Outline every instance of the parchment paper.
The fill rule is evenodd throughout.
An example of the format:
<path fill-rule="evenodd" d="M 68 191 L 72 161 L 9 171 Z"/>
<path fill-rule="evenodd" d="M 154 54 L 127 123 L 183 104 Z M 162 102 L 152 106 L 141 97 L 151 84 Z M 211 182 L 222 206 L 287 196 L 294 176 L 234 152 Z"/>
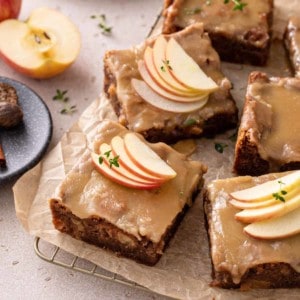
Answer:
<path fill-rule="evenodd" d="M 255 298 L 266 299 L 279 299 L 283 297 L 290 299 L 299 299 L 299 289 L 261 290 L 254 290 L 247 292 L 225 290 L 209 287 L 211 270 L 207 237 L 204 224 L 201 195 L 197 198 L 195 203 L 189 211 L 171 242 L 168 248 L 157 265 L 153 267 L 148 267 L 124 258 L 120 258 L 111 253 L 72 238 L 55 230 L 53 226 L 47 200 L 52 196 L 56 188 L 84 151 L 90 144 L 93 139 L 97 125 L 105 118 L 117 120 L 107 99 L 102 95 L 99 99 L 95 100 L 84 112 L 78 121 L 63 137 L 59 144 L 35 167 L 20 178 L 13 188 L 15 200 L 16 214 L 25 229 L 31 234 L 39 237 L 73 254 L 93 262 L 101 267 L 124 277 L 148 288 L 158 293 L 176 298 L 185 299 L 251 299 Z M 235 131 L 235 129 L 212 139 L 200 139 L 196 141 L 196 150 L 191 157 L 205 162 L 209 166 L 209 170 L 205 177 L 207 183 L 216 178 L 232 177 L 233 154 L 235 141 L 231 138 Z M 263 68 L 226 63 L 222 64 L 224 73 L 234 83 L 233 95 L 240 110 L 243 104 L 248 75 L 252 70 L 261 70 L 275 76 L 286 76 L 290 75 L 284 50 L 281 41 L 274 41 L 268 66 Z M 276 0 L 275 6 L 274 37 L 281 38 L 288 17 L 292 13 L 300 15 L 300 4 L 298 0 L 290 1 Z M 214 142 L 225 143 L 227 146 L 222 154 L 214 150 Z"/>

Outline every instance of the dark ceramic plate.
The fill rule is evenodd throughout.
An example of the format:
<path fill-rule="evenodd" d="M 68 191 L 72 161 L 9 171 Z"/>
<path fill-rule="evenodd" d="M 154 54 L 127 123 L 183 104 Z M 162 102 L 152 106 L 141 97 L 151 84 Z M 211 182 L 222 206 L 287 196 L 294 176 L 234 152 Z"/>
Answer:
<path fill-rule="evenodd" d="M 38 163 L 45 152 L 52 136 L 52 121 L 50 113 L 47 107 L 41 98 L 32 90 L 23 84 L 14 80 L 0 76 L 0 82 L 4 82 L 12 86 L 16 89 L 18 96 L 20 105 L 23 111 L 23 122 L 14 128 L 8 129 L 0 128 L 0 142 L 5 154 L 7 166 L 6 168 L 0 168 L 0 183 L 12 179 L 28 170 Z"/>

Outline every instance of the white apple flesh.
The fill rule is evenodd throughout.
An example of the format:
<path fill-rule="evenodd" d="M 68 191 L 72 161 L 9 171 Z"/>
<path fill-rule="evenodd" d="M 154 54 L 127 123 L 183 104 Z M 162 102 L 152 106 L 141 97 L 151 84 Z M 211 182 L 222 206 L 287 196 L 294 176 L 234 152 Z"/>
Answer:
<path fill-rule="evenodd" d="M 187 102 L 193 102 L 203 100 L 209 96 L 206 94 L 202 94 L 199 96 L 190 96 L 192 97 L 178 96 L 173 94 L 160 87 L 152 78 L 148 72 L 144 62 L 139 60 L 138 65 L 138 69 L 143 79 L 149 87 L 159 95 L 173 101 L 182 102 L 186 103 Z"/>
<path fill-rule="evenodd" d="M 119 184 L 130 188 L 147 190 L 148 189 L 152 189 L 157 188 L 161 185 L 157 184 L 153 184 L 151 185 L 139 183 L 127 178 L 116 172 L 114 168 L 110 168 L 108 164 L 104 163 L 100 164 L 99 161 L 99 155 L 95 153 L 91 153 L 91 157 L 94 165 L 97 170 L 106 177 L 115 182 Z"/>
<path fill-rule="evenodd" d="M 241 211 L 236 214 L 235 213 L 235 218 L 240 221 L 246 223 L 252 223 L 261 221 L 273 218 L 276 218 L 286 214 L 300 207 L 300 193 L 297 193 L 297 195 L 288 200 L 284 202 L 277 200 L 278 202 L 277 204 L 271 205 L 266 207 L 253 209 L 246 209 Z"/>
<path fill-rule="evenodd" d="M 280 239 L 289 237 L 296 234 L 300 233 L 300 208 L 297 208 L 289 213 L 277 218 L 272 219 L 264 221 L 253 223 L 248 225 L 244 228 L 244 232 L 255 238 L 266 239 Z"/>
<path fill-rule="evenodd" d="M 16 20 L 7 20 L 0 23 L 0 56 L 11 66 L 21 73 L 30 77 L 42 79 L 52 77 L 61 73 L 74 62 L 80 51 L 80 35 L 78 30 L 74 24 L 65 16 L 61 13 L 53 9 L 45 8 L 38 8 L 33 11 L 27 21 L 23 22 Z"/>
<path fill-rule="evenodd" d="M 142 169 L 146 172 L 155 176 L 165 179 L 171 179 L 176 176 L 176 172 L 162 159 L 145 143 L 138 138 L 136 134 L 132 133 L 127 133 L 124 137 L 124 143 L 125 149 L 128 155 L 136 165 Z"/>
<path fill-rule="evenodd" d="M 197 110 L 201 109 L 207 102 L 208 96 L 202 100 L 195 102 L 183 103 L 170 100 L 159 95 L 155 92 L 143 81 L 133 78 L 131 81 L 133 87 L 137 94 L 147 102 L 153 106 L 159 109 L 175 113 L 188 113 Z"/>
<path fill-rule="evenodd" d="M 156 185 L 154 184 L 158 182 L 153 180 L 152 181 L 148 180 L 146 180 L 132 173 L 127 169 L 124 166 L 122 162 L 118 158 L 119 167 L 111 166 L 115 170 L 114 171 L 127 178 L 135 182 L 148 185 Z M 104 143 L 103 142 L 100 146 L 100 154 L 101 154 L 103 158 L 105 163 L 108 163 L 108 160 L 113 157 L 118 156 L 120 155 L 112 153 L 112 148 L 108 144 Z M 112 154 L 104 154 L 106 153 L 110 153 Z"/>
<path fill-rule="evenodd" d="M 23 0 L 0 0 L 0 22 L 7 19 L 14 19 L 18 18 L 20 12 L 22 1 Z"/>
<path fill-rule="evenodd" d="M 162 178 L 157 176 L 152 175 L 146 172 L 137 166 L 131 159 L 128 155 L 125 148 L 124 144 L 124 140 L 120 137 L 119 136 L 115 136 L 111 141 L 111 145 L 112 149 L 114 155 L 118 155 L 120 161 L 124 167 L 137 176 L 148 181 L 162 183 L 166 180 Z"/>
<path fill-rule="evenodd" d="M 291 191 L 294 187 L 300 187 L 300 171 L 296 171 L 278 179 L 272 180 L 256 186 L 231 193 L 230 196 L 235 199 L 241 201 L 249 202 L 260 201 L 268 200 L 272 198 L 272 194 L 278 192 L 281 188 L 287 192 Z"/>
<path fill-rule="evenodd" d="M 212 92 L 218 89 L 218 85 L 209 77 L 208 77 L 194 60 L 189 56 L 175 39 L 171 38 L 168 42 L 166 48 L 166 59 L 171 67 L 170 72 L 177 81 L 192 89 L 197 90 L 203 92 Z"/>

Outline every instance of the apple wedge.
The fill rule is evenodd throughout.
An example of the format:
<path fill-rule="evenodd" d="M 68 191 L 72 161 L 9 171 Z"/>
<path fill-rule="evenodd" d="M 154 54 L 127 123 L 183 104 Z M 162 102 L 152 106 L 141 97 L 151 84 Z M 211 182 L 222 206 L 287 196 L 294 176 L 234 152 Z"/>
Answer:
<path fill-rule="evenodd" d="M 264 221 L 253 223 L 248 225 L 244 228 L 244 232 L 255 238 L 266 239 L 277 239 L 286 238 L 296 234 L 300 233 L 300 208 L 297 208 L 289 213 L 277 218 L 272 219 Z"/>
<path fill-rule="evenodd" d="M 296 193 L 298 194 L 285 202 L 281 202 L 277 200 L 279 203 L 265 207 L 261 208 L 252 209 L 248 209 L 242 210 L 242 211 L 235 214 L 236 221 L 237 220 L 246 223 L 252 223 L 261 221 L 273 218 L 277 218 L 290 212 L 300 207 L 300 193 Z"/>
<path fill-rule="evenodd" d="M 171 93 L 160 87 L 152 78 L 149 74 L 146 67 L 144 62 L 139 60 L 138 65 L 138 69 L 143 79 L 149 87 L 159 95 L 173 101 L 182 102 L 186 103 L 187 102 L 192 102 L 204 100 L 206 98 L 207 98 L 208 94 L 203 94 L 196 96 L 188 97 L 182 96 L 178 96 Z"/>
<path fill-rule="evenodd" d="M 79 53 L 80 47 L 80 35 L 78 30 L 74 24 L 65 16 L 61 13 L 53 9 L 47 8 L 38 8 L 33 11 L 26 22 L 10 19 L 0 23 L 0 55 L 6 63 L 21 73 L 30 77 L 42 79 L 52 77 L 61 73 L 74 62 Z"/>
<path fill-rule="evenodd" d="M 161 35 L 156 39 L 156 40 L 153 47 L 152 57 L 155 68 L 158 75 L 170 86 L 180 91 L 182 91 L 190 93 L 199 93 L 199 91 L 193 89 L 188 86 L 184 85 L 183 83 L 179 82 L 171 75 L 170 71 L 172 68 L 169 62 L 166 58 L 166 48 L 168 43 L 165 38 Z M 146 55 L 144 59 L 147 59 Z"/>
<path fill-rule="evenodd" d="M 166 48 L 166 60 L 171 67 L 170 72 L 176 80 L 185 86 L 198 91 L 205 93 L 209 92 L 210 93 L 218 89 L 218 85 L 209 77 L 208 77 L 194 60 L 189 56 L 175 39 L 171 38 L 168 42 Z"/>
<path fill-rule="evenodd" d="M 115 172 L 116 172 L 123 176 L 128 178 L 129 179 L 142 184 L 150 185 L 154 185 L 158 184 L 158 181 L 152 180 L 147 180 L 140 177 L 131 172 L 127 169 L 124 166 L 122 162 L 118 159 L 119 166 L 118 167 L 112 166 Z M 108 158 L 103 161 L 108 164 L 109 159 L 113 157 L 118 157 L 119 159 L 119 155 L 115 155 L 112 151 L 112 147 L 105 143 L 100 144 L 100 152 L 103 158 Z"/>
<path fill-rule="evenodd" d="M 178 96 L 187 96 L 185 97 L 193 96 L 196 94 L 190 90 L 184 88 L 180 89 L 177 89 L 170 85 L 165 81 L 162 78 L 156 68 L 154 64 L 153 57 L 153 49 L 149 47 L 148 46 L 145 50 L 144 55 L 144 62 L 147 70 L 152 79 L 160 86 L 168 92 Z"/>
<path fill-rule="evenodd" d="M 147 102 L 153 106 L 160 109 L 171 112 L 178 113 L 186 113 L 194 111 L 199 109 L 203 107 L 207 102 L 208 96 L 204 99 L 196 102 L 184 103 L 172 101 L 165 98 L 159 95 L 155 92 L 143 81 L 133 78 L 131 81 L 133 87 L 137 94 Z"/>
<path fill-rule="evenodd" d="M 300 187 L 300 171 L 296 171 L 278 179 L 272 180 L 256 186 L 246 189 L 234 192 L 229 195 L 236 200 L 248 202 L 249 200 L 250 202 L 259 201 L 269 200 L 272 198 L 272 194 L 278 192 L 281 188 L 288 192 L 297 187 Z"/>
<path fill-rule="evenodd" d="M 100 173 L 111 180 L 119 184 L 130 188 L 147 190 L 157 188 L 161 185 L 159 184 L 145 184 L 136 182 L 116 172 L 114 168 L 110 168 L 108 164 L 103 162 L 100 165 L 99 160 L 99 155 L 93 152 L 91 154 L 92 161 L 95 167 L 99 173 Z"/>
<path fill-rule="evenodd" d="M 124 144 L 124 140 L 120 137 L 119 136 L 115 136 L 111 141 L 111 147 L 114 155 L 118 155 L 119 157 L 120 163 L 122 163 L 126 169 L 142 179 L 153 182 L 157 182 L 162 183 L 166 180 L 162 178 L 157 176 L 154 176 L 144 171 L 135 164 L 128 155 L 125 148 Z"/>
<path fill-rule="evenodd" d="M 136 134 L 132 133 L 127 133 L 124 137 L 124 143 L 125 149 L 128 155 L 137 166 L 152 175 L 157 176 L 164 179 L 172 179 L 177 175 L 175 171 L 149 147 L 146 143 L 142 142 Z"/>

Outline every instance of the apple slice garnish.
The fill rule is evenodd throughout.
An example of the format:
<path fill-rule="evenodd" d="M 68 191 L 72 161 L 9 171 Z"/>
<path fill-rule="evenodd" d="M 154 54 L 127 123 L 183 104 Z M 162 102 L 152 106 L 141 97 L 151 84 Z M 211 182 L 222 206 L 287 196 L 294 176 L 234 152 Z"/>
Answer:
<path fill-rule="evenodd" d="M 191 90 L 185 89 L 187 88 L 177 89 L 170 85 L 165 81 L 162 78 L 156 68 L 154 64 L 153 57 L 153 49 L 149 47 L 148 46 L 145 50 L 144 55 L 144 62 L 147 70 L 152 79 L 162 88 L 171 93 L 178 96 L 184 96 L 189 97 L 194 96 L 195 93 Z"/>
<path fill-rule="evenodd" d="M 160 109 L 171 112 L 178 113 L 186 113 L 198 110 L 204 106 L 207 102 L 208 96 L 202 100 L 196 102 L 184 103 L 172 101 L 165 98 L 159 95 L 155 92 L 143 81 L 133 78 L 131 81 L 133 87 L 137 94 L 147 102 L 153 106 Z"/>
<path fill-rule="evenodd" d="M 158 182 L 157 180 L 147 180 L 131 172 L 126 168 L 124 167 L 123 163 L 120 159 L 120 157 L 117 153 L 116 156 L 112 151 L 112 147 L 105 143 L 100 144 L 100 153 L 105 159 L 105 157 L 109 159 L 111 157 L 118 157 L 118 162 L 119 166 L 117 167 L 113 167 L 116 172 L 123 176 L 128 178 L 129 179 L 139 183 L 148 185 L 152 185 Z M 105 160 L 106 164 L 108 161 L 106 158 Z"/>
<path fill-rule="evenodd" d="M 18 71 L 28 76 L 39 79 L 52 77 L 61 73 L 74 62 L 79 53 L 80 47 L 80 34 L 77 28 L 68 18 L 58 11 L 50 8 L 38 8 L 33 11 L 26 22 L 11 19 L 1 22 L 0 27 L 0 56 L 12 67 Z"/>
<path fill-rule="evenodd" d="M 263 201 L 251 201 L 245 202 L 233 199 L 229 201 L 232 206 L 239 209 L 251 209 L 264 207 L 279 203 L 277 199 L 276 201 L 273 197 L 273 199 L 271 199 Z"/>
<path fill-rule="evenodd" d="M 138 69 L 143 79 L 148 86 L 159 95 L 163 97 L 174 101 L 187 103 L 185 102 L 193 102 L 203 100 L 207 98 L 208 94 L 200 94 L 202 95 L 188 97 L 184 96 L 179 96 L 175 95 L 160 87 L 152 78 L 149 74 L 144 62 L 139 60 L 138 65 Z"/>
<path fill-rule="evenodd" d="M 91 155 L 92 161 L 95 167 L 99 173 L 100 173 L 111 180 L 119 184 L 130 188 L 147 190 L 148 189 L 152 189 L 157 188 L 161 185 L 158 183 L 148 184 L 136 182 L 122 175 L 115 171 L 115 168 L 109 166 L 109 164 L 104 160 L 101 164 L 99 160 L 102 156 L 92 152 Z"/>
<path fill-rule="evenodd" d="M 276 218 L 288 213 L 297 208 L 300 207 L 300 193 L 297 193 L 297 195 L 288 200 L 284 201 L 286 202 L 280 202 L 278 199 L 278 203 L 266 207 L 253 209 L 245 209 L 235 214 L 235 218 L 240 221 L 246 223 L 252 223 L 261 221 L 273 218 Z"/>
<path fill-rule="evenodd" d="M 125 149 L 128 155 L 131 159 L 138 167 L 152 175 L 157 176 L 164 179 L 171 179 L 176 176 L 176 172 L 145 143 L 134 133 L 127 133 L 124 137 L 124 143 Z"/>
<path fill-rule="evenodd" d="M 253 223 L 248 225 L 244 228 L 244 232 L 255 238 L 266 239 L 277 239 L 286 238 L 296 234 L 300 233 L 300 208 L 297 208 L 289 213 L 274 219 Z"/>
<path fill-rule="evenodd" d="M 188 55 L 177 41 L 173 37 L 168 42 L 166 48 L 166 60 L 170 66 L 169 71 L 177 81 L 190 88 L 196 90 L 204 92 L 212 92 L 218 89 L 218 85 L 209 77 L 208 77 L 194 60 Z"/>
<path fill-rule="evenodd" d="M 158 182 L 162 183 L 166 180 L 162 178 L 157 176 L 152 175 L 144 171 L 134 163 L 128 155 L 125 148 L 124 144 L 124 140 L 120 136 L 116 136 L 112 138 L 111 143 L 111 147 L 114 155 L 115 155 L 119 156 L 119 160 L 122 165 L 131 172 L 142 179 L 153 182 Z"/>
<path fill-rule="evenodd" d="M 180 91 L 191 93 L 196 93 L 199 91 L 196 91 L 188 86 L 184 85 L 183 83 L 179 82 L 171 75 L 170 71 L 172 68 L 169 63 L 169 62 L 166 58 L 166 48 L 168 43 L 165 38 L 161 35 L 156 39 L 156 40 L 153 47 L 152 57 L 155 68 L 158 75 L 170 86 Z M 144 59 L 147 59 L 146 55 Z"/>
<path fill-rule="evenodd" d="M 290 191 L 294 188 L 300 186 L 300 171 L 295 171 L 295 172 L 274 180 L 265 182 L 265 183 L 246 189 L 245 189 L 231 193 L 230 196 L 235 199 L 241 201 L 246 201 L 244 202 L 251 201 L 249 202 L 270 200 L 272 198 L 272 194 L 278 192 L 281 186 L 286 192 Z"/>

